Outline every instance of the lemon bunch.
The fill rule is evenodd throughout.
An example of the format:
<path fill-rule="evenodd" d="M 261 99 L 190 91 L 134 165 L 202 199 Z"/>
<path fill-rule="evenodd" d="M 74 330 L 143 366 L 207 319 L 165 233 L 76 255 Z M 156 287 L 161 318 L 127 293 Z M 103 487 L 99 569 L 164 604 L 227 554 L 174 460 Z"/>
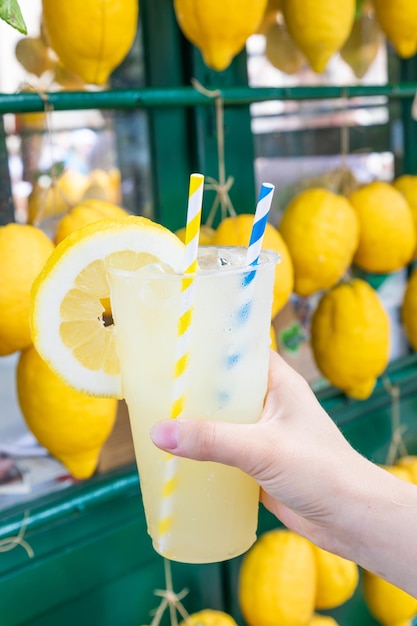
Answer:
<path fill-rule="evenodd" d="M 34 184 L 28 199 L 28 219 L 29 223 L 38 225 L 48 218 L 60 218 L 77 205 L 86 200 L 93 200 L 104 203 L 117 204 L 121 202 L 121 176 L 118 168 L 113 168 L 108 171 L 101 169 L 96 169 L 87 174 L 85 174 L 67 167 L 55 181 L 48 175 L 41 175 Z"/>
<path fill-rule="evenodd" d="M 288 529 L 278 529 L 262 534 L 243 559 L 240 571 L 238 589 L 239 604 L 245 620 L 249 626 L 270 626 L 275 623 L 284 626 L 306 626 L 324 624 L 335 624 L 334 620 L 316 614 L 316 610 L 330 609 L 342 604 L 352 597 L 357 587 L 359 579 L 359 571 L 356 564 L 319 548 L 307 539 Z"/>

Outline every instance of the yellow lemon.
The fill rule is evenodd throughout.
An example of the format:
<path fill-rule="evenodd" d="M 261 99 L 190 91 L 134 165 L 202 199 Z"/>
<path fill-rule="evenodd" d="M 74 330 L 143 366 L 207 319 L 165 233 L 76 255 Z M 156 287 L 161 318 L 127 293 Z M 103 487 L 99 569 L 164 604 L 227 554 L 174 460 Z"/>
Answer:
<path fill-rule="evenodd" d="M 42 0 L 43 22 L 50 45 L 64 66 L 90 84 L 103 85 L 107 80 L 111 72 L 119 65 L 129 52 L 136 34 L 138 17 L 138 0 L 73 0 L 69 2 L 58 2 L 54 0 Z"/>
<path fill-rule="evenodd" d="M 64 214 L 73 206 L 80 201 L 87 187 L 87 177 L 83 174 L 75 170 L 67 169 L 61 175 L 55 182 L 48 176 L 43 176 L 39 178 L 28 198 L 28 221 L 32 224 L 36 224 L 47 218 Z"/>
<path fill-rule="evenodd" d="M 384 370 L 388 363 L 390 336 L 389 318 L 374 289 L 367 283 L 359 278 L 346 283 L 341 283 L 323 295 L 312 317 L 311 330 L 311 343 L 315 361 L 322 374 L 335 386 L 340 388 L 349 396 L 359 399 L 365 399 L 371 394 L 376 383 L 376 379 Z"/>
<path fill-rule="evenodd" d="M 244 618 L 249 626 L 306 626 L 313 615 L 316 589 L 316 572 L 314 556 L 311 544 L 308 540 L 289 530 L 272 530 L 262 535 L 244 557 L 240 571 L 238 591 L 239 604 Z"/>
<path fill-rule="evenodd" d="M 338 626 L 338 622 L 336 622 L 336 620 L 329 616 L 320 615 L 316 613 L 308 624 L 308 626 Z"/>
<path fill-rule="evenodd" d="M 265 44 L 265 56 L 272 65 L 281 71 L 287 74 L 295 74 L 305 65 L 306 59 L 296 45 L 289 34 L 285 24 L 281 21 L 275 20 L 267 29 L 265 35 L 266 39 Z"/>
<path fill-rule="evenodd" d="M 361 15 L 355 21 L 348 39 L 340 51 L 340 54 L 343 59 L 351 68 L 357 78 L 362 78 L 367 72 L 376 58 L 382 42 L 382 34 L 372 6 L 368 4 L 363 7 Z"/>
<path fill-rule="evenodd" d="M 409 619 L 417 613 L 417 599 L 397 587 L 377 576 L 367 571 L 363 571 L 363 588 L 365 600 L 371 614 L 384 625 L 388 626 Z"/>
<path fill-rule="evenodd" d="M 212 0 L 208 2 L 204 0 L 174 0 L 174 8 L 178 23 L 185 37 L 201 50 L 205 64 L 209 67 L 218 71 L 225 70 L 230 64 L 235 56 L 244 48 L 247 38 L 256 32 L 257 28 L 261 22 L 267 5 L 267 0 Z"/>
<path fill-rule="evenodd" d="M 232 616 L 222 611 L 210 609 L 205 609 L 192 614 L 185 620 L 181 622 L 179 626 L 237 626 L 236 621 L 232 617 Z"/>
<path fill-rule="evenodd" d="M 400 458 L 396 461 L 395 467 L 399 470 L 401 469 L 407 471 L 410 477 L 410 481 L 417 484 L 417 455 L 407 455 Z"/>
<path fill-rule="evenodd" d="M 91 171 L 88 176 L 88 183 L 82 199 L 95 199 L 109 202 L 115 204 L 120 204 L 122 199 L 121 188 L 121 171 L 117 168 L 112 168 L 108 171 L 97 169 Z"/>
<path fill-rule="evenodd" d="M 358 220 L 352 207 L 347 199 L 324 188 L 312 188 L 298 194 L 285 209 L 278 229 L 286 243 L 294 265 L 294 291 L 301 296 L 308 296 L 318 291 L 330 288 L 340 280 L 350 265 L 359 241 L 359 231 Z"/>
<path fill-rule="evenodd" d="M 417 51 L 417 3 L 413 0 L 395 0 L 395 2 L 388 0 L 374 0 L 374 5 L 377 18 L 382 29 L 400 57 L 404 58 L 408 58 L 414 55 Z"/>
<path fill-rule="evenodd" d="M 199 246 L 203 246 L 212 244 L 214 237 L 215 233 L 214 229 L 206 225 L 202 225 L 200 229 L 199 236 Z M 185 243 L 186 227 L 178 229 L 175 233 L 183 243 Z"/>
<path fill-rule="evenodd" d="M 312 544 L 315 558 L 317 574 L 317 584 L 315 608 L 324 610 L 334 608 L 344 603 L 352 597 L 358 585 L 359 579 L 359 570 L 357 565 L 353 562 L 318 547 Z"/>
<path fill-rule="evenodd" d="M 390 473 L 396 477 L 407 482 L 413 482 L 411 476 L 410 472 L 407 467 L 395 464 L 396 465 L 380 465 L 381 468 Z"/>
<path fill-rule="evenodd" d="M 31 73 L 39 77 L 48 70 L 53 68 L 54 63 L 49 53 L 49 50 L 42 38 L 38 37 L 24 37 L 17 42 L 15 49 L 15 55 L 17 60 L 27 72 Z"/>
<path fill-rule="evenodd" d="M 34 226 L 13 223 L 0 227 L 0 309 L 1 313 L 0 334 L 0 356 L 4 356 L 26 348 L 32 343 L 29 324 L 30 302 L 30 292 L 34 280 L 42 269 L 46 261 L 54 249 L 54 245 L 44 232 Z"/>
<path fill-rule="evenodd" d="M 381 273 L 393 272 L 402 268 L 411 261 L 416 245 L 416 234 L 411 210 L 403 195 L 391 185 L 382 181 L 376 181 L 364 185 L 350 194 L 349 199 L 357 214 L 360 226 L 360 233 L 359 244 L 353 260 L 354 264 L 368 272 Z"/>
<path fill-rule="evenodd" d="M 417 234 L 417 175 L 403 175 L 394 180 L 393 185 L 400 193 L 402 193 L 409 205 L 411 210 L 414 223 L 414 227 Z M 417 253 L 417 242 L 416 245 L 413 256 L 415 257 Z"/>
<path fill-rule="evenodd" d="M 267 223 L 263 240 L 263 248 L 272 250 L 278 253 L 281 259 L 277 265 L 275 272 L 274 295 L 272 310 L 272 319 L 283 308 L 288 301 L 293 290 L 294 278 L 294 273 L 293 264 L 286 244 L 280 234 L 271 224 Z M 212 243 L 215 245 L 236 246 L 248 247 L 253 223 L 253 215 L 247 214 L 241 214 L 234 217 L 228 217 L 221 222 L 216 230 Z"/>
<path fill-rule="evenodd" d="M 32 346 L 21 353 L 17 368 L 17 391 L 19 404 L 27 425 L 39 442 L 55 457 L 64 464 L 70 473 L 77 479 L 84 479 L 90 477 L 96 468 L 101 448 L 111 431 L 115 421 L 117 409 L 117 400 L 108 398 L 95 398 L 81 393 L 67 386 L 59 377 L 54 374 Z"/>
<path fill-rule="evenodd" d="M 417 267 L 412 272 L 408 280 L 405 291 L 401 311 L 401 315 L 404 329 L 408 340 L 413 350 L 417 351 Z"/>
<path fill-rule="evenodd" d="M 93 223 L 106 218 L 111 218 L 116 219 L 125 217 L 129 214 L 123 208 L 105 201 L 94 199 L 96 200 L 85 200 L 73 207 L 58 223 L 54 239 L 56 245 L 71 233 L 88 224 Z"/>
<path fill-rule="evenodd" d="M 355 0 L 282 0 L 282 9 L 286 25 L 293 40 L 307 58 L 314 72 L 320 73 L 324 71 L 331 57 L 343 46 L 349 35 L 354 22 L 355 12 Z"/>
<path fill-rule="evenodd" d="M 277 338 L 275 327 L 271 324 L 270 331 L 270 336 L 271 342 L 270 346 L 274 351 L 278 351 Z"/>
<path fill-rule="evenodd" d="M 116 353 L 112 325 L 105 326 L 102 318 L 109 295 L 109 288 L 106 278 L 106 267 L 134 270 L 151 263 L 160 262 L 179 272 L 183 267 L 184 245 L 172 232 L 146 218 L 133 216 L 117 220 L 106 219 L 85 226 L 66 237 L 56 248 L 33 286 L 31 320 L 33 343 L 42 357 L 67 384 L 81 391 L 100 396 L 121 396 L 121 387 L 119 365 Z"/>

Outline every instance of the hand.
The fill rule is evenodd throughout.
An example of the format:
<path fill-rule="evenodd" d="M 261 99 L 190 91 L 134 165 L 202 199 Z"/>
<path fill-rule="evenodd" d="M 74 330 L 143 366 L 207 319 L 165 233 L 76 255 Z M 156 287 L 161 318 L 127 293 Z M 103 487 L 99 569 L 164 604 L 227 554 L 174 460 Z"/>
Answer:
<path fill-rule="evenodd" d="M 169 420 L 156 424 L 151 431 L 151 438 L 158 447 L 176 455 L 202 461 L 214 461 L 238 467 L 253 477 L 261 487 L 261 497 L 263 504 L 287 526 L 323 548 L 336 553 L 357 563 L 417 597 L 417 537 L 415 530 L 417 519 L 417 486 L 398 479 L 358 454 L 350 445 L 317 400 L 306 381 L 271 350 L 268 390 L 261 419 L 256 424 L 234 424 L 203 420 Z"/>
<path fill-rule="evenodd" d="M 279 355 L 271 350 L 268 391 L 261 420 L 255 424 L 234 424 L 203 420 L 171 420 L 155 425 L 151 432 L 151 437 L 156 445 L 176 455 L 199 460 L 211 460 L 238 467 L 253 477 L 261 487 L 262 503 L 286 525 L 304 535 L 316 535 L 315 525 L 331 525 L 334 516 L 340 509 L 340 492 L 337 481 L 343 478 L 346 468 L 357 454 L 349 445 L 333 422 L 318 402 L 306 381 L 289 366 Z"/>

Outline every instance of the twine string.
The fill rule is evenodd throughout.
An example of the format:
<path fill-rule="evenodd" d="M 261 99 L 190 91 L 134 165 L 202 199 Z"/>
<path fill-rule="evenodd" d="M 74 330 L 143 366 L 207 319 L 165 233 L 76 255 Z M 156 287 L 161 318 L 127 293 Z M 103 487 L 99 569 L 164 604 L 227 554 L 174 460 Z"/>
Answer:
<path fill-rule="evenodd" d="M 171 626 L 178 626 L 177 612 L 180 614 L 184 621 L 188 621 L 190 616 L 180 601 L 190 592 L 186 587 L 180 592 L 176 594 L 173 590 L 171 564 L 168 559 L 164 559 L 164 565 L 165 583 L 166 589 L 162 590 L 156 589 L 153 594 L 162 598 L 162 599 L 160 604 L 156 610 L 150 626 L 159 626 L 161 620 L 167 608 L 169 609 Z"/>
<path fill-rule="evenodd" d="M 400 390 L 398 386 L 391 383 L 388 377 L 383 377 L 382 382 L 385 390 L 391 397 L 391 439 L 386 458 L 386 464 L 390 465 L 394 464 L 398 456 L 405 456 L 408 452 L 403 437 L 403 435 L 406 429 L 405 425 L 401 423 L 400 396 Z"/>
<path fill-rule="evenodd" d="M 29 558 L 34 558 L 34 552 L 32 548 L 28 542 L 24 538 L 26 527 L 26 522 L 29 515 L 29 511 L 25 511 L 23 519 L 18 534 L 15 536 L 7 537 L 0 540 L 0 553 L 9 551 L 15 548 L 19 545 L 24 548 Z"/>
<path fill-rule="evenodd" d="M 215 197 L 205 224 L 211 227 L 216 216 L 219 205 L 221 212 L 221 221 L 230 216 L 237 216 L 230 197 L 229 192 L 234 183 L 234 177 L 230 176 L 226 178 L 225 151 L 224 122 L 224 100 L 219 89 L 214 90 L 210 90 L 206 88 L 196 79 L 192 77 L 191 81 L 194 88 L 200 93 L 209 98 L 214 99 L 215 104 L 216 122 L 217 155 L 218 163 L 218 179 L 211 177 L 206 177 L 205 190 L 215 191 Z"/>
<path fill-rule="evenodd" d="M 49 98 L 48 93 L 44 90 L 27 82 L 22 84 L 18 91 L 19 92 L 29 89 L 37 94 L 42 101 L 44 109 L 44 128 L 47 147 L 49 152 L 52 165 L 49 172 L 50 183 L 45 189 L 38 207 L 36 215 L 32 223 L 38 228 L 44 217 L 48 196 L 50 191 L 59 194 L 62 198 L 65 204 L 70 208 L 71 204 L 70 200 L 60 187 L 57 184 L 63 172 L 58 173 L 57 164 L 55 160 L 55 152 L 54 133 L 52 121 L 52 114 L 54 111 L 54 107 Z M 56 197 L 54 194 L 53 201 L 56 202 Z"/>

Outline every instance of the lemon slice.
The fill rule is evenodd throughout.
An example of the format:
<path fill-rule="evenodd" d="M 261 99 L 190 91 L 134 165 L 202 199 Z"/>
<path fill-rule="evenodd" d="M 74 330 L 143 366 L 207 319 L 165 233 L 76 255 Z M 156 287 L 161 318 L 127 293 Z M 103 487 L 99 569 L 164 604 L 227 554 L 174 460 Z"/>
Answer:
<path fill-rule="evenodd" d="M 56 247 L 33 285 L 32 292 L 31 323 L 32 339 L 35 347 L 41 356 L 48 364 L 68 385 L 91 395 L 113 397 L 121 397 L 120 368 L 115 346 L 113 324 L 106 325 L 103 315 L 110 295 L 106 275 L 106 267 L 130 270 L 138 269 L 150 263 L 163 263 L 177 272 L 182 270 L 184 259 L 184 244 L 170 231 L 146 218 L 133 216 L 116 220 L 103 220 L 86 226 L 70 235 Z"/>

